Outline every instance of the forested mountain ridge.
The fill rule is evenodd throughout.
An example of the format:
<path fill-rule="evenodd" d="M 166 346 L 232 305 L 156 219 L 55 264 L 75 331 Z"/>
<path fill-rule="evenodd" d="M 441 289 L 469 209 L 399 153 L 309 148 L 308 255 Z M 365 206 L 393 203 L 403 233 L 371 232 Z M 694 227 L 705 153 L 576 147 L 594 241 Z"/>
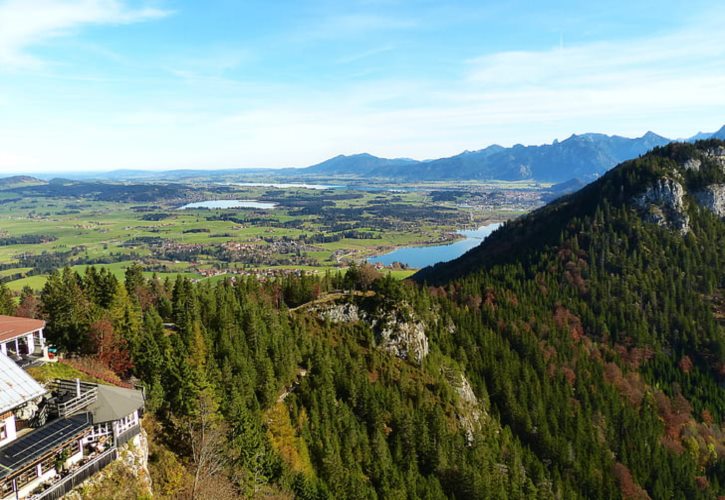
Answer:
<path fill-rule="evenodd" d="M 597 181 L 579 191 L 502 227 L 480 246 L 456 260 L 421 271 L 415 279 L 435 285 L 433 293 L 455 301 L 471 312 L 471 320 L 485 324 L 477 328 L 497 332 L 527 370 L 539 366 L 568 379 L 574 390 L 578 413 L 593 423 L 607 413 L 601 406 L 606 385 L 615 387 L 624 406 L 616 412 L 622 418 L 619 438 L 600 440 L 620 466 L 628 468 L 634 481 L 654 499 L 669 495 L 684 484 L 663 486 L 662 479 L 675 477 L 665 464 L 689 449 L 699 466 L 691 470 L 701 484 L 718 482 L 722 494 L 724 440 L 722 424 L 725 408 L 725 323 L 722 316 L 725 291 L 725 226 L 722 219 L 725 181 L 725 142 L 712 140 L 689 144 L 670 144 L 639 159 L 624 163 Z M 550 452 L 561 435 L 543 436 L 540 422 L 552 419 L 531 409 L 551 397 L 499 381 L 485 355 L 478 355 L 474 346 L 491 345 L 497 334 L 480 334 L 464 342 L 469 373 L 483 373 L 493 405 L 505 408 L 502 421 L 518 431 L 523 440 Z M 624 415 L 633 409 L 651 427 L 648 432 Z M 548 385 L 534 375 L 536 391 L 550 392 Z"/>
<path fill-rule="evenodd" d="M 714 499 L 725 494 L 724 388 L 725 236 L 711 187 L 723 184 L 724 142 L 708 141 L 695 144 L 672 144 L 619 167 L 582 191 L 510 224 L 476 252 L 465 255 L 465 265 L 434 269 L 428 276 L 435 287 L 395 281 L 366 266 L 353 266 L 343 275 L 289 277 L 264 283 L 249 279 L 194 283 L 181 277 L 175 280 L 145 279 L 140 266 L 129 267 L 122 282 L 104 269 L 90 268 L 82 275 L 69 268 L 53 272 L 40 295 L 24 289 L 17 306 L 0 284 L 0 312 L 47 318 L 47 338 L 75 359 L 68 362 L 110 379 L 135 375 L 148 388 L 146 427 L 151 437 L 150 465 L 156 498 L 192 498 L 482 498 L 677 498 Z M 507 233 L 527 247 L 505 246 Z M 115 498 L 134 498 L 121 486 L 114 493 Z"/>
<path fill-rule="evenodd" d="M 644 157 L 626 162 L 615 168 L 602 177 L 574 193 L 560 198 L 529 214 L 507 223 L 496 231 L 480 245 L 456 260 L 422 270 L 416 276 L 416 280 L 433 283 L 468 274 L 481 267 L 514 260 L 539 252 L 543 248 L 557 243 L 565 229 L 578 219 L 591 216 L 605 208 L 627 210 L 638 213 L 641 219 L 688 233 L 690 213 L 703 208 L 717 217 L 725 217 L 725 141 L 707 140 L 695 144 L 675 143 L 656 149 Z"/>

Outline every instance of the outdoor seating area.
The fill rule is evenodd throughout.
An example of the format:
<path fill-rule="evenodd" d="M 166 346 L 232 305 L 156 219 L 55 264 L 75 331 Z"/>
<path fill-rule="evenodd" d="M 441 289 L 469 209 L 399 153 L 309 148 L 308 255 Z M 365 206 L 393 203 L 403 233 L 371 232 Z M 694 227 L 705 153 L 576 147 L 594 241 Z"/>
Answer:
<path fill-rule="evenodd" d="M 48 385 L 51 395 L 46 404 L 47 404 L 51 415 L 62 418 L 73 414 L 95 402 L 97 399 L 97 385 L 83 382 L 77 380 L 73 381 L 67 380 L 56 380 Z"/>
<path fill-rule="evenodd" d="M 71 467 L 83 459 L 84 438 L 92 429 L 91 414 L 84 413 L 65 419 L 57 419 L 40 428 L 22 436 L 0 450 L 0 481 L 2 481 L 2 497 L 11 496 L 16 492 L 21 493 L 37 488 L 37 485 L 50 480 L 66 469 Z"/>
<path fill-rule="evenodd" d="M 43 333 L 45 322 L 41 320 L 0 315 L 0 352 L 8 357 L 24 368 L 36 365 L 42 362 L 51 360 Z"/>

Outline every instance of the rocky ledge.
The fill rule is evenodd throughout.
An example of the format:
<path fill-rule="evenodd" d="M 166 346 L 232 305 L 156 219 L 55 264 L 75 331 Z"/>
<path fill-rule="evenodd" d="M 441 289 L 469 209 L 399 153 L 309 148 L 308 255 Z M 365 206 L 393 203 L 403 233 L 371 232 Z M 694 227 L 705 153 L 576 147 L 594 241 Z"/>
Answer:
<path fill-rule="evenodd" d="M 634 204 L 640 211 L 644 220 L 662 226 L 678 231 L 683 235 L 689 233 L 689 217 L 686 211 L 684 200 L 685 190 L 681 184 L 675 180 L 667 178 L 661 178 L 641 195 L 635 197 Z"/>
<path fill-rule="evenodd" d="M 697 203 L 704 208 L 710 211 L 719 217 L 725 218 L 725 184 L 713 184 L 693 194 L 693 195 Z"/>
<path fill-rule="evenodd" d="M 394 309 L 390 311 L 379 311 L 369 312 L 361 308 L 357 304 L 346 302 L 316 308 L 316 312 L 321 319 L 337 323 L 357 322 L 361 321 L 369 325 L 375 335 L 377 347 L 402 359 L 411 361 L 420 364 L 430 351 L 424 322 L 418 319 L 411 307 L 407 303 L 400 304 Z"/>

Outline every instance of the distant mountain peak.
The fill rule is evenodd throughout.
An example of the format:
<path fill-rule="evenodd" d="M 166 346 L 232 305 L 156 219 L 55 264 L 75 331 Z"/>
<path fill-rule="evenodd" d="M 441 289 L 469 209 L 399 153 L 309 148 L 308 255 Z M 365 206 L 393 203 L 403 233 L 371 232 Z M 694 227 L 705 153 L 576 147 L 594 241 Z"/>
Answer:
<path fill-rule="evenodd" d="M 499 145 L 493 145 L 477 150 L 468 149 L 457 155 L 433 160 L 419 161 L 403 158 L 392 159 L 380 158 L 368 153 L 361 153 L 349 156 L 341 155 L 300 171 L 305 175 L 345 175 L 394 179 L 404 181 L 493 180 L 511 181 L 529 179 L 544 182 L 560 183 L 575 178 L 587 179 L 601 175 L 623 161 L 639 157 L 653 149 L 667 144 L 672 141 L 650 130 L 640 137 L 633 138 L 591 132 L 571 135 L 566 139 L 538 146 L 518 144 L 506 148 Z M 719 131 L 702 138 L 725 138 L 725 126 Z"/>
<path fill-rule="evenodd" d="M 711 135 L 711 138 L 722 139 L 720 140 L 725 140 L 725 125 L 722 127 L 716 132 Z"/>
<path fill-rule="evenodd" d="M 647 131 L 642 137 L 641 139 L 654 140 L 664 140 L 669 142 L 669 140 L 662 136 L 652 131 Z"/>

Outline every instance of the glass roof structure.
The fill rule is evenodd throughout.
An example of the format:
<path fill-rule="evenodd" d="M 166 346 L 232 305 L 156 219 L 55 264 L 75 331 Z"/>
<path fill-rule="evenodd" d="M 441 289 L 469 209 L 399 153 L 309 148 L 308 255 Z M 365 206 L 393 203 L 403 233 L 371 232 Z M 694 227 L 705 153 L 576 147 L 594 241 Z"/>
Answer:
<path fill-rule="evenodd" d="M 10 358 L 0 353 L 0 414 L 10 411 L 27 402 L 40 396 L 47 391 L 31 377 Z"/>

